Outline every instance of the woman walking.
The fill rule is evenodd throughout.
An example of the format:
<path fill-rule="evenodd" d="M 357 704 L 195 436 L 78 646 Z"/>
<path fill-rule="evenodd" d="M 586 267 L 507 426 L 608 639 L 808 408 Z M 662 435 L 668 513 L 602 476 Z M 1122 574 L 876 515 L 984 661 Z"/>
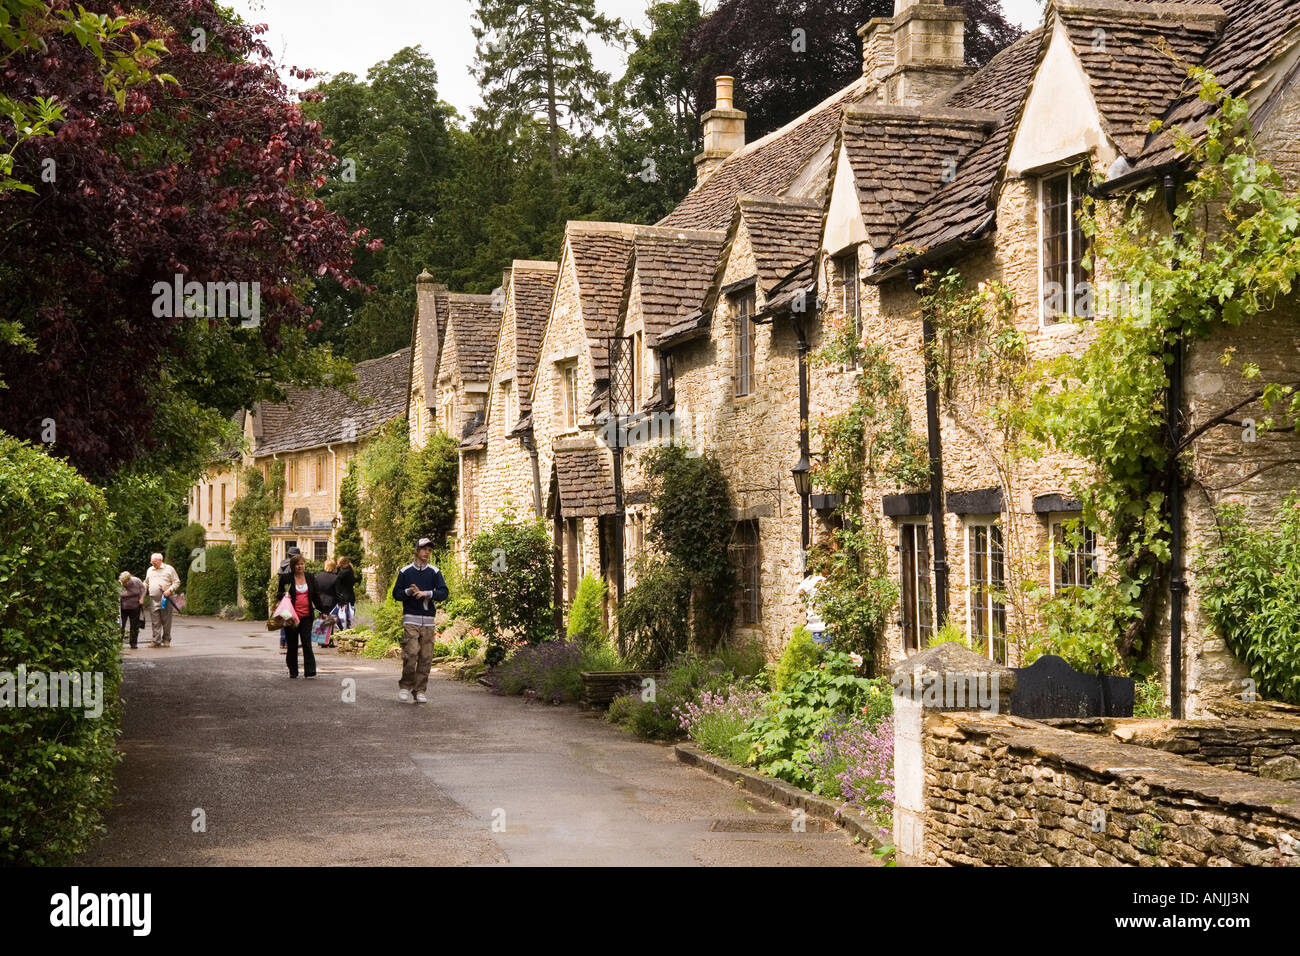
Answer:
<path fill-rule="evenodd" d="M 120 621 L 124 636 L 128 625 L 130 645 L 131 649 L 137 649 L 139 632 L 142 625 L 142 603 L 145 593 L 145 584 L 141 579 L 132 575 L 126 570 L 119 575 L 120 588 Z"/>
<path fill-rule="evenodd" d="M 291 680 L 298 677 L 298 643 L 302 644 L 304 677 L 310 679 L 316 677 L 316 667 L 311 639 L 312 626 L 315 610 L 328 614 L 328 609 L 323 606 L 314 575 L 305 572 L 306 558 L 299 553 L 290 559 L 290 572 L 280 580 L 275 601 L 276 605 L 287 593 L 299 618 L 298 625 L 285 628 L 287 638 L 286 659 Z"/>
<path fill-rule="evenodd" d="M 353 628 L 355 615 L 355 592 L 356 576 L 350 560 L 346 555 L 337 558 L 337 576 L 334 588 L 337 603 L 335 611 L 340 630 L 347 630 Z"/>

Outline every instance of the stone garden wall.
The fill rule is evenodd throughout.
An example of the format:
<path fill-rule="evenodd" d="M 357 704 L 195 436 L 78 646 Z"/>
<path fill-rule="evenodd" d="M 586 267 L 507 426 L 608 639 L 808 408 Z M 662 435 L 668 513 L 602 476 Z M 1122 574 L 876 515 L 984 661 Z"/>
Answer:
<path fill-rule="evenodd" d="M 1300 865 L 1300 784 L 1262 778 L 1206 765 L 1165 749 L 1123 743 L 1098 733 L 1078 733 L 1019 718 L 970 712 L 936 712 L 925 716 L 922 743 L 924 770 L 923 859 L 911 861 L 932 865 L 1148 866 Z M 1295 737 L 1268 728 L 1223 730 L 1220 722 L 1198 721 L 1176 726 L 1170 721 L 1153 737 L 1207 757 L 1229 757 L 1217 741 L 1233 739 L 1249 764 L 1251 751 L 1262 758 L 1264 749 L 1294 746 Z"/>

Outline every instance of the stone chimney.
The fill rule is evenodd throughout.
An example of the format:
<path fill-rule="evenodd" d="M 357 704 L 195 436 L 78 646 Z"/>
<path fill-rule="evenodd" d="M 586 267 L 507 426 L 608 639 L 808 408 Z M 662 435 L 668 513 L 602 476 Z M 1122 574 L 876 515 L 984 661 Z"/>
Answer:
<path fill-rule="evenodd" d="M 725 159 L 745 145 L 745 129 L 746 113 L 735 109 L 733 104 L 734 78 L 729 76 L 718 76 L 716 80 L 716 107 L 703 115 L 703 152 L 695 157 L 697 173 L 697 186 L 705 181 Z"/>
<path fill-rule="evenodd" d="M 425 269 L 417 278 L 417 298 L 415 340 L 416 353 L 413 359 L 418 378 L 410 384 L 413 391 L 418 391 L 423 407 L 430 412 L 430 421 L 436 417 L 436 374 L 440 353 L 441 344 L 439 332 L 438 297 L 447 293 L 448 286 L 436 282 L 431 274 Z M 417 430 L 412 422 L 413 441 Z M 422 434 L 418 445 L 423 446 Z"/>
<path fill-rule="evenodd" d="M 863 76 L 878 83 L 877 97 L 880 102 L 892 105 L 919 106 L 934 102 L 974 71 L 964 63 L 964 12 L 962 8 L 937 2 L 927 3 L 920 0 L 895 0 L 895 12 L 892 18 L 875 18 L 857 32 L 863 37 Z"/>

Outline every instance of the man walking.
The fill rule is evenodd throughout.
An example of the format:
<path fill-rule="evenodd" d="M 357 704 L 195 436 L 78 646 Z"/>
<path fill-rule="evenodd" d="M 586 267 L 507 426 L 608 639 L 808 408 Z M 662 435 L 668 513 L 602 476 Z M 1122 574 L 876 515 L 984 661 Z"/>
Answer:
<path fill-rule="evenodd" d="M 422 538 L 417 542 L 414 562 L 401 569 L 394 584 L 392 596 L 403 604 L 403 669 L 399 684 L 398 700 L 410 701 L 413 693 L 416 703 L 427 703 L 426 692 L 432 657 L 432 647 L 435 635 L 434 623 L 436 603 L 448 599 L 449 592 L 441 571 L 429 563 L 432 548 L 430 539 Z"/>
<path fill-rule="evenodd" d="M 164 562 L 162 554 L 154 553 L 151 557 L 151 568 L 147 571 L 144 583 L 150 600 L 149 609 L 152 640 L 151 645 L 157 647 L 169 647 L 171 642 L 171 626 L 174 609 L 169 600 L 181 589 L 181 581 L 175 569 Z M 162 606 L 165 598 L 168 606 Z"/>

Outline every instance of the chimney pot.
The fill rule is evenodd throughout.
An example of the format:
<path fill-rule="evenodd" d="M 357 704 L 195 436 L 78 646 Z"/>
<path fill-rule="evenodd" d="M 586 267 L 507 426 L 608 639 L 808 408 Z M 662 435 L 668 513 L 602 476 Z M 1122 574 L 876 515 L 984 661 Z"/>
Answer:
<path fill-rule="evenodd" d="M 733 109 L 734 93 L 734 78 L 730 76 L 717 76 L 716 81 L 716 109 Z"/>

